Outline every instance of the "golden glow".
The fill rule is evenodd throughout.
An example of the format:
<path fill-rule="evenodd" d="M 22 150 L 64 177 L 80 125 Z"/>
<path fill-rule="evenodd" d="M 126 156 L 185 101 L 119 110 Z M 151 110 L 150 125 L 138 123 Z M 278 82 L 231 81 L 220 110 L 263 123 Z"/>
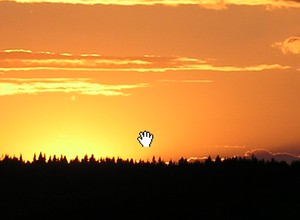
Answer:
<path fill-rule="evenodd" d="M 209 9 L 225 9 L 227 5 L 248 5 L 253 6 L 258 5 L 262 5 L 270 7 L 295 7 L 300 8 L 299 3 L 295 0 L 288 1 L 282 0 L 243 0 L 245 1 L 239 0 L 226 0 L 228 1 L 220 0 L 149 0 L 145 1 L 141 0 L 112 0 L 108 1 L 100 0 L 45 0 L 15 0 L 15 2 L 24 3 L 37 3 L 44 2 L 59 3 L 78 4 L 82 4 L 93 5 L 97 4 L 110 5 L 123 5 L 127 6 L 136 5 L 156 5 L 158 4 L 174 6 L 181 5 L 197 5 Z"/>

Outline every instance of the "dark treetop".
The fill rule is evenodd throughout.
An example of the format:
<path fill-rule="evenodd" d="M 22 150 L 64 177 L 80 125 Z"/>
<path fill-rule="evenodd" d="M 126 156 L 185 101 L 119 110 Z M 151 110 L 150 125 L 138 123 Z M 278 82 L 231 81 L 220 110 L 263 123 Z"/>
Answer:
<path fill-rule="evenodd" d="M 300 203 L 300 162 L 296 161 L 289 164 L 273 160 L 269 161 L 259 160 L 254 157 L 250 158 L 235 157 L 222 160 L 218 157 L 214 159 L 209 158 L 202 162 L 198 161 L 191 163 L 184 158 L 166 163 L 162 159 L 153 157 L 152 161 L 144 161 L 136 162 L 132 159 L 108 158 L 95 159 L 94 155 L 90 157 L 86 156 L 82 159 L 76 158 L 69 161 L 63 156 L 58 157 L 54 156 L 48 159 L 41 153 L 38 157 L 34 156 L 33 162 L 26 162 L 21 158 L 5 156 L 0 162 L 1 215 L 0 219 L 20 219 L 37 217 L 42 220 L 48 217 L 52 219 L 73 218 L 78 217 L 82 219 L 142 219 L 264 219 L 299 219 Z"/>

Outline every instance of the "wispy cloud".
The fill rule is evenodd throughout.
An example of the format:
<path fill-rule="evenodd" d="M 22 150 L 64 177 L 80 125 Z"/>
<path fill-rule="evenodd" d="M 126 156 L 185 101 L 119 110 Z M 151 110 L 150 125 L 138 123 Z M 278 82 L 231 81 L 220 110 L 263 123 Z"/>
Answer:
<path fill-rule="evenodd" d="M 199 162 L 204 162 L 209 158 L 205 156 L 206 157 L 190 157 L 186 160 L 190 163 Z M 219 158 L 221 159 L 221 161 L 225 160 L 226 158 L 224 157 Z M 216 161 L 216 158 L 211 158 L 212 161 Z"/>
<path fill-rule="evenodd" d="M 190 157 L 186 160 L 191 163 L 196 162 L 203 162 L 209 157 L 204 156 L 206 157 Z"/>
<path fill-rule="evenodd" d="M 265 159 L 263 160 L 268 161 L 270 161 L 272 158 L 277 161 L 284 161 L 288 163 L 290 163 L 297 160 L 300 160 L 300 156 L 291 154 L 284 152 L 274 153 L 266 149 L 253 149 L 245 152 L 246 153 L 242 156 L 245 157 L 247 159 L 251 159 L 252 155 L 253 156 L 259 160 Z M 195 161 L 203 162 L 208 158 L 206 157 L 190 157 L 186 160 L 189 162 L 197 162 Z M 243 149 L 247 147 L 245 146 L 229 146 L 225 145 L 227 146 L 216 146 L 214 147 L 223 148 L 234 148 Z M 221 158 L 221 160 L 227 159 L 225 158 Z M 213 161 L 216 159 L 212 158 Z M 237 157 L 241 157 L 239 156 L 237 155 Z"/>
<path fill-rule="evenodd" d="M 298 37 L 292 36 L 294 37 L 290 37 L 281 42 L 277 42 L 273 44 L 272 43 L 272 47 L 274 47 L 280 49 L 283 54 L 300 54 L 300 37 Z"/>
<path fill-rule="evenodd" d="M 93 95 L 116 96 L 126 96 L 131 95 L 123 90 L 132 89 L 146 87 L 149 85 L 144 83 L 129 85 L 124 84 L 122 85 L 113 85 L 101 84 L 94 82 L 90 79 L 86 78 L 78 78 L 74 79 L 70 78 L 45 78 L 47 79 L 39 78 L 26 79 L 14 78 L 0 78 L 0 96 L 10 95 L 27 94 L 51 93 L 55 92 L 64 93 L 72 93 L 88 95 Z"/>
<path fill-rule="evenodd" d="M 296 160 L 300 160 L 300 157 L 296 155 L 294 155 L 287 153 L 283 152 L 277 153 L 272 153 L 271 151 L 264 149 L 255 149 L 247 151 L 246 151 L 244 156 L 247 158 L 254 156 L 258 159 L 270 160 L 273 158 L 278 161 L 285 161 L 289 163 Z"/>
<path fill-rule="evenodd" d="M 233 149 L 244 149 L 247 147 L 243 145 L 220 145 L 222 146 L 217 145 L 212 147 L 218 148 Z"/>
<path fill-rule="evenodd" d="M 77 55 L 66 53 L 57 54 L 50 52 L 33 52 L 30 50 L 19 49 L 15 50 L 10 49 L 0 52 L 0 71 L 4 72 L 11 71 L 22 71 L 47 69 L 50 70 L 77 70 L 100 71 L 128 71 L 147 72 L 184 71 L 188 70 L 207 71 L 238 72 L 236 71 L 259 71 L 275 69 L 286 69 L 290 66 L 283 66 L 279 64 L 261 64 L 257 65 L 240 67 L 238 66 L 218 66 L 208 62 L 207 60 L 187 57 L 173 57 L 151 56 L 148 55 L 136 57 L 116 57 L 102 56 L 99 54 L 83 54 Z"/>
<path fill-rule="evenodd" d="M 288 8 L 293 7 L 299 8 L 299 0 L 243 0 L 245 1 L 239 0 L 146 0 L 148 1 L 142 0 L 109 0 L 111 1 L 103 0 L 13 0 L 16 2 L 25 3 L 44 2 L 59 3 L 78 4 L 95 5 L 93 4 L 116 5 L 123 5 L 127 6 L 134 5 L 154 5 L 158 4 L 175 6 L 178 5 L 198 5 L 198 6 L 210 9 L 225 9 L 227 5 L 247 5 L 252 6 L 261 5 L 269 7 L 275 7 L 280 8 L 284 7 Z"/>
<path fill-rule="evenodd" d="M 159 80 L 159 82 L 174 83 L 211 83 L 215 81 L 211 80 L 177 80 L 165 79 L 161 79 L 163 80 Z"/>

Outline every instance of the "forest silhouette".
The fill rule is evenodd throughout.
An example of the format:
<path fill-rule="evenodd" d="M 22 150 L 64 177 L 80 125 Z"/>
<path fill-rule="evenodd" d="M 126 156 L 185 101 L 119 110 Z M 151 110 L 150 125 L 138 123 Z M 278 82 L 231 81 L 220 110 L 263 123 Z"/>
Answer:
<path fill-rule="evenodd" d="M 101 219 L 231 219 L 299 219 L 300 201 L 300 161 L 295 161 L 290 164 L 273 159 L 269 161 L 259 160 L 254 156 L 250 158 L 236 157 L 221 159 L 218 155 L 214 160 L 210 157 L 203 161 L 188 162 L 184 157 L 177 161 L 168 161 L 167 163 L 160 158 L 153 157 L 151 161 L 115 158 L 104 158 L 96 159 L 94 155 L 80 159 L 77 157 L 68 161 L 65 156 L 55 156 L 47 158 L 42 152 L 38 156 L 34 155 L 33 161 L 24 161 L 22 156 L 18 157 L 5 155 L 0 162 L 1 211 L 0 219 L 31 219 L 35 217 L 42 219 L 60 219 L 64 218 Z"/>

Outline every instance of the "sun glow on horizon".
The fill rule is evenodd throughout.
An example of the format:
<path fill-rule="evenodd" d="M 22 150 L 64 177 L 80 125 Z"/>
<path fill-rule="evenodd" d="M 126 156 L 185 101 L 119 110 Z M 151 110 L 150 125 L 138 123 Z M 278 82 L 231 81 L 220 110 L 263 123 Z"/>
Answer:
<path fill-rule="evenodd" d="M 96 158 L 117 157 L 117 155 L 122 155 L 113 148 L 110 143 L 103 138 L 104 141 L 100 141 L 96 143 L 88 139 L 83 137 L 64 135 L 58 135 L 58 136 L 49 140 L 45 139 L 40 141 L 40 146 L 36 148 L 29 147 L 27 151 L 22 151 L 18 152 L 18 149 L 14 149 L 12 153 L 2 151 L 2 155 L 10 155 L 10 156 L 14 155 L 18 158 L 21 154 L 24 161 L 32 161 L 34 155 L 38 155 L 41 153 L 46 155 L 47 161 L 49 157 L 53 157 L 54 155 L 58 158 L 62 156 L 66 156 L 69 161 L 78 157 L 79 159 L 83 158 L 87 155 L 89 158 L 92 154 Z"/>

